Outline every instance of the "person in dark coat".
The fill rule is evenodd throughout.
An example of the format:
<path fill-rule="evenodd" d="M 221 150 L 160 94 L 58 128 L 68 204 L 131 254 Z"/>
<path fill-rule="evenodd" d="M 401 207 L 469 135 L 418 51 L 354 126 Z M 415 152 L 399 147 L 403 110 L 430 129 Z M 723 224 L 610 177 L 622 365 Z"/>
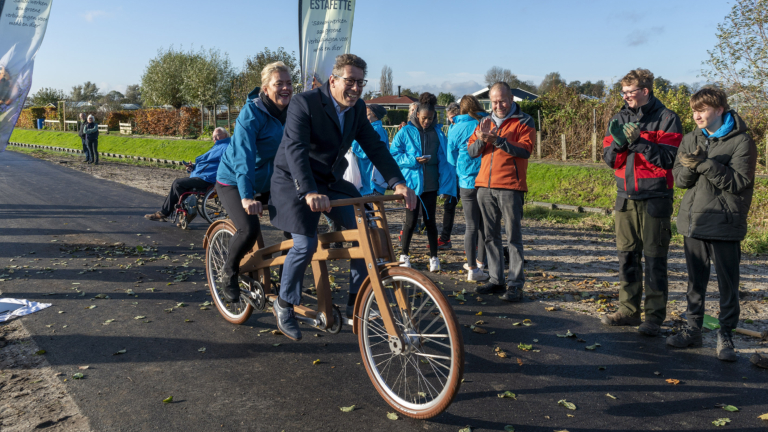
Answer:
<path fill-rule="evenodd" d="M 88 122 L 84 126 L 83 132 L 85 136 L 85 140 L 91 159 L 88 163 L 91 163 L 98 166 L 98 139 L 99 133 L 98 126 L 93 115 L 89 115 L 87 118 Z"/>
<path fill-rule="evenodd" d="M 675 347 L 702 346 L 702 328 L 705 310 L 704 302 L 710 275 L 710 262 L 714 263 L 719 291 L 720 311 L 719 315 L 720 327 L 717 340 L 717 355 L 720 360 L 737 361 L 731 334 L 737 326 L 740 312 L 739 297 L 739 269 L 741 254 L 740 244 L 747 232 L 747 219 L 753 196 L 756 165 L 758 153 L 755 143 L 747 133 L 747 125 L 735 111 L 730 110 L 725 92 L 714 88 L 705 88 L 694 94 L 689 101 L 697 128 L 684 136 L 673 170 L 675 185 L 687 190 L 682 200 L 677 219 L 678 230 L 684 237 L 684 249 L 688 274 L 687 307 L 687 325 L 678 334 L 667 337 L 667 344 Z"/>
<path fill-rule="evenodd" d="M 90 154 L 86 143 L 86 139 L 84 130 L 87 123 L 84 113 L 79 113 L 79 120 L 77 126 L 78 134 L 81 139 L 83 148 L 83 152 L 85 156 L 85 162 L 87 163 L 91 161 Z"/>
<path fill-rule="evenodd" d="M 347 166 L 345 155 L 355 139 L 395 193 L 404 195 L 408 209 L 415 209 L 416 199 L 413 191 L 408 188 L 396 163 L 367 118 L 365 104 L 361 98 L 367 66 L 364 60 L 353 54 L 338 55 L 329 81 L 319 88 L 296 95 L 289 106 L 283 137 L 275 158 L 269 203 L 270 221 L 277 229 L 291 232 L 294 244 L 288 253 L 284 264 L 278 301 L 272 303 L 279 330 L 292 340 L 301 340 L 301 333 L 292 307 L 301 301 L 301 284 L 305 271 L 318 245 L 317 226 L 322 211 L 338 224 L 346 229 L 357 228 L 352 207 L 330 207 L 330 200 L 361 196 L 356 187 L 342 178 Z M 357 259 L 350 262 L 350 294 L 346 313 L 350 315 L 356 293 L 367 274 L 364 260 Z"/>

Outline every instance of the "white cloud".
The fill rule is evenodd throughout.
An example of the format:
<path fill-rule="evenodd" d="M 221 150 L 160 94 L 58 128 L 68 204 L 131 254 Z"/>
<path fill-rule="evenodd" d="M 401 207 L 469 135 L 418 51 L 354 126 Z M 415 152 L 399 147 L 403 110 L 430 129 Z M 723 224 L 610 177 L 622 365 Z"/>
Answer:
<path fill-rule="evenodd" d="M 99 10 L 92 10 L 94 11 L 89 11 L 82 15 L 84 19 L 88 22 L 92 22 L 96 19 L 100 17 L 105 17 L 111 15 L 105 11 Z"/>

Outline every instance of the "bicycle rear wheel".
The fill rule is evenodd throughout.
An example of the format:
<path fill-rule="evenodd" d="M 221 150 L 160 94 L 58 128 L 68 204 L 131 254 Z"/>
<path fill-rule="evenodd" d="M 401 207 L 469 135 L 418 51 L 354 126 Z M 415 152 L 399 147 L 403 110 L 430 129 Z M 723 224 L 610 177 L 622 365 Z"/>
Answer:
<path fill-rule="evenodd" d="M 381 271 L 382 284 L 388 304 L 380 304 L 375 297 L 373 288 L 369 283 L 362 294 L 361 309 L 355 319 L 361 319 L 358 336 L 362 358 L 370 378 L 377 390 L 389 405 L 406 416 L 422 419 L 430 418 L 444 411 L 450 404 L 458 392 L 463 374 L 464 360 L 463 339 L 453 310 L 440 290 L 426 277 L 417 271 L 409 268 L 393 267 Z M 388 336 L 379 311 L 385 307 L 389 309 L 404 338 L 398 346 L 389 343 Z M 398 286 L 402 289 L 411 312 L 410 319 L 407 311 L 399 308 L 394 292 Z"/>
<path fill-rule="evenodd" d="M 211 188 L 205 195 L 199 207 L 200 214 L 210 223 L 212 223 L 217 220 L 224 219 L 228 216 L 218 196 L 215 188 Z"/>
<path fill-rule="evenodd" d="M 208 240 L 208 246 L 206 250 L 206 274 L 209 287 L 212 296 L 216 307 L 225 320 L 231 323 L 240 325 L 247 321 L 253 312 L 253 307 L 244 300 L 241 295 L 237 302 L 228 302 L 221 291 L 223 276 L 223 266 L 227 259 L 230 240 L 234 234 L 234 227 L 228 223 L 222 223 L 214 228 Z M 240 284 L 242 289 L 248 289 L 245 284 L 241 279 Z"/>

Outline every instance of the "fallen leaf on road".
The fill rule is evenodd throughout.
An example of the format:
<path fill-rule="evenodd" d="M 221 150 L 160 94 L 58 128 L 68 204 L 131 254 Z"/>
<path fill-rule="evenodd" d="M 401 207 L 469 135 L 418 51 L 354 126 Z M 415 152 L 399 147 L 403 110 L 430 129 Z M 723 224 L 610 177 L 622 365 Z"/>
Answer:
<path fill-rule="evenodd" d="M 479 320 L 475 322 L 475 323 L 473 324 L 477 326 L 485 324 L 485 321 L 481 320 Z"/>
<path fill-rule="evenodd" d="M 93 309 L 97 307 L 96 305 L 92 305 L 85 308 L 86 309 Z"/>
<path fill-rule="evenodd" d="M 564 399 L 559 401 L 558 400 L 558 404 L 570 410 L 576 410 L 576 405 Z"/>
<path fill-rule="evenodd" d="M 606 367 L 604 366 L 600 366 L 599 365 L 598 370 L 606 370 Z"/>
<path fill-rule="evenodd" d="M 504 431 L 509 432 L 514 432 L 515 430 L 514 426 L 510 425 L 506 425 L 504 428 Z"/>
<path fill-rule="evenodd" d="M 177 303 L 176 307 L 185 307 L 188 305 L 184 304 L 186 303 L 180 302 L 178 303 Z"/>
<path fill-rule="evenodd" d="M 340 410 L 343 412 L 350 412 L 354 411 L 355 407 L 355 405 L 351 405 L 353 406 L 345 407 L 340 407 Z"/>
<path fill-rule="evenodd" d="M 93 298 L 100 299 L 109 299 L 110 297 L 108 295 L 104 294 L 98 294 Z"/>
<path fill-rule="evenodd" d="M 320 363 L 321 362 L 320 359 L 317 359 L 311 363 L 313 363 L 313 365 L 316 365 Z"/>
<path fill-rule="evenodd" d="M 511 398 L 516 400 L 516 395 L 510 391 L 505 391 L 504 393 L 498 394 L 497 395 L 498 398 Z"/>
<path fill-rule="evenodd" d="M 715 406 L 717 406 L 727 411 L 732 412 L 736 412 L 740 410 L 737 407 L 730 405 L 719 404 Z"/>
<path fill-rule="evenodd" d="M 124 350 L 120 350 L 114 353 L 113 355 L 119 355 L 124 354 L 126 353 L 126 349 L 122 349 Z"/>
<path fill-rule="evenodd" d="M 506 353 L 500 347 L 496 347 L 494 350 L 495 355 L 496 355 L 502 358 L 506 358 L 508 357 Z"/>
<path fill-rule="evenodd" d="M 206 352 L 206 348 L 204 347 L 200 348 L 199 347 L 198 351 L 204 353 Z"/>
<path fill-rule="evenodd" d="M 471 426 L 467 425 L 466 427 L 459 430 L 458 432 L 472 432 L 472 428 L 473 429 Z"/>
<path fill-rule="evenodd" d="M 577 336 L 569 331 L 571 330 L 568 330 L 566 334 L 557 334 L 556 333 L 557 337 L 564 338 L 575 337 Z"/>
<path fill-rule="evenodd" d="M 724 426 L 731 422 L 732 421 L 728 418 L 721 418 L 712 422 L 713 425 L 718 426 Z"/>
<path fill-rule="evenodd" d="M 519 342 L 518 349 L 525 351 L 529 351 L 532 350 L 532 345 L 528 344 L 520 343 Z"/>
<path fill-rule="evenodd" d="M 616 400 L 617 398 L 614 396 L 608 393 L 607 392 L 606 396 L 612 399 Z"/>
<path fill-rule="evenodd" d="M 766 421 L 768 421 L 768 413 L 758 416 L 758 419 Z"/>
<path fill-rule="evenodd" d="M 570 432 L 567 430 L 556 430 L 553 432 Z"/>
<path fill-rule="evenodd" d="M 60 314 L 66 313 L 63 311 L 58 311 L 59 315 Z"/>
<path fill-rule="evenodd" d="M 680 383 L 680 380 L 676 379 L 667 379 L 666 382 L 671 384 L 676 385 Z"/>
<path fill-rule="evenodd" d="M 654 372 L 655 375 L 660 376 L 661 376 L 661 372 L 655 371 L 657 372 Z"/>
<path fill-rule="evenodd" d="M 525 320 L 521 323 L 525 326 L 529 326 L 533 324 L 532 323 L 530 319 L 523 319 Z"/>
<path fill-rule="evenodd" d="M 483 315 L 482 311 L 479 311 L 479 312 L 474 315 L 480 316 Z"/>
<path fill-rule="evenodd" d="M 391 420 L 398 420 L 398 418 L 399 418 L 397 414 L 393 412 L 392 413 L 388 412 L 387 414 L 387 418 Z"/>
<path fill-rule="evenodd" d="M 487 334 L 487 330 L 483 329 L 483 328 L 475 326 L 473 326 L 472 331 L 479 334 Z"/>
<path fill-rule="evenodd" d="M 534 344 L 535 343 L 538 343 L 540 341 L 537 339 L 533 339 Z"/>
<path fill-rule="evenodd" d="M 595 350 L 596 348 L 602 346 L 598 343 L 593 344 L 595 345 L 585 346 L 585 349 L 590 350 Z"/>
<path fill-rule="evenodd" d="M 560 308 L 556 306 L 552 306 L 550 307 L 545 307 L 545 310 L 552 312 L 552 311 L 556 311 L 560 310 Z"/>
<path fill-rule="evenodd" d="M 79 366 L 78 369 L 82 370 L 86 370 L 89 369 L 89 366 Z"/>
<path fill-rule="evenodd" d="M 163 400 L 162 402 L 168 404 L 168 403 L 172 403 L 173 401 L 173 396 L 169 396 L 169 397 Z"/>
<path fill-rule="evenodd" d="M 277 343 L 272 345 L 273 347 L 277 347 L 281 345 L 280 343 Z"/>
<path fill-rule="evenodd" d="M 145 316 L 137 316 L 133 318 L 136 320 L 144 319 L 147 317 Z"/>
<path fill-rule="evenodd" d="M 271 330 L 271 333 L 276 336 L 279 336 L 284 334 L 281 331 L 277 330 Z"/>
<path fill-rule="evenodd" d="M 81 379 L 85 376 L 81 373 L 77 373 L 73 374 L 73 379 Z"/>
<path fill-rule="evenodd" d="M 44 350 L 39 350 L 35 352 L 35 355 L 42 355 L 46 353 L 46 351 Z"/>
<path fill-rule="evenodd" d="M 522 366 L 523 365 L 523 361 L 519 358 L 517 358 L 517 363 L 518 361 L 519 366 Z"/>

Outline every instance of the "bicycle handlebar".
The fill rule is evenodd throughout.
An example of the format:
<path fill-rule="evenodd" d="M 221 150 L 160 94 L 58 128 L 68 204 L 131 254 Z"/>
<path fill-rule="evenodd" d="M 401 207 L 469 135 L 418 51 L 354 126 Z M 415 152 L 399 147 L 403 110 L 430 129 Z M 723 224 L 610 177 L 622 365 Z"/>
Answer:
<path fill-rule="evenodd" d="M 343 199 L 335 200 L 330 201 L 330 206 L 333 207 L 346 206 L 365 203 L 391 201 L 402 200 L 404 199 L 403 195 L 398 194 L 396 195 L 391 195 L 373 196 L 354 198 Z"/>

